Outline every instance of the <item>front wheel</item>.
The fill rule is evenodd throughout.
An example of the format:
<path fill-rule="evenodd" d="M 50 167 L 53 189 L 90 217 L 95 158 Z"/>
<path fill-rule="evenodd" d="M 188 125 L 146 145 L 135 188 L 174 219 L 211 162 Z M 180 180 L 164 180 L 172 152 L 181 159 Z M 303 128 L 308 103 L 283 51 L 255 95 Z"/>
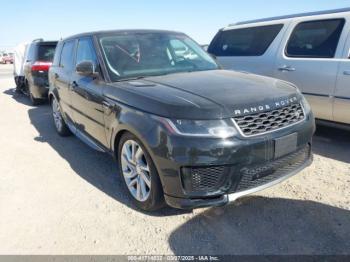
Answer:
<path fill-rule="evenodd" d="M 125 183 L 124 184 L 132 199 L 136 206 L 141 209 L 147 211 L 154 211 L 163 207 L 165 202 L 162 188 L 158 173 L 152 160 L 148 152 L 139 139 L 130 133 L 126 133 L 121 138 L 118 149 L 118 155 L 119 171 Z"/>
<path fill-rule="evenodd" d="M 62 115 L 59 103 L 56 98 L 52 98 L 52 112 L 53 116 L 54 124 L 59 135 L 63 136 L 67 136 L 71 134 L 71 133 L 62 116 Z"/>

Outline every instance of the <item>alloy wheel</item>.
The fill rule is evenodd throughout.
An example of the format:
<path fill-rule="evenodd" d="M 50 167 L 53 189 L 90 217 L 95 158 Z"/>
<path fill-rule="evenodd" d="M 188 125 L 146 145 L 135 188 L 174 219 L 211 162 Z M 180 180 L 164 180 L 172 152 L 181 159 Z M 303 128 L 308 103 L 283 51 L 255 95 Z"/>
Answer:
<path fill-rule="evenodd" d="M 149 198 L 151 189 L 151 179 L 150 168 L 147 162 L 144 152 L 139 144 L 133 140 L 128 140 L 122 145 L 121 156 L 121 166 L 124 178 L 129 191 L 134 198 L 139 201 L 142 202 L 146 201 Z"/>
<path fill-rule="evenodd" d="M 58 131 L 60 131 L 62 128 L 62 116 L 59 105 L 56 99 L 53 99 L 52 103 L 53 115 L 55 125 Z"/>

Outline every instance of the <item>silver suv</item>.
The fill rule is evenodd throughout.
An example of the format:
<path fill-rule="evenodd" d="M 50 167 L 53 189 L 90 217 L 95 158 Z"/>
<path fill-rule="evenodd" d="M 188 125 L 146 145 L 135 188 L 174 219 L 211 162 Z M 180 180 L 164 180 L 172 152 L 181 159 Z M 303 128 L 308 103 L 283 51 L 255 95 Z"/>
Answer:
<path fill-rule="evenodd" d="M 232 24 L 220 30 L 210 44 L 208 52 L 216 56 L 221 65 L 226 69 L 252 72 L 257 74 L 271 76 L 294 83 L 302 92 L 310 103 L 316 117 L 326 123 L 330 121 L 345 124 L 350 124 L 350 43 L 350 8 L 344 9 L 269 18 Z"/>

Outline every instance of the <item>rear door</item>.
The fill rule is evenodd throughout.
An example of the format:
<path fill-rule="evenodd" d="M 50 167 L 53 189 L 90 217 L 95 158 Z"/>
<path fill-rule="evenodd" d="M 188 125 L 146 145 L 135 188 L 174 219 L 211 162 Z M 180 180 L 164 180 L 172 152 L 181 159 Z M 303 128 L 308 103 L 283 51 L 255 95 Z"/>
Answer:
<path fill-rule="evenodd" d="M 339 63 L 338 59 L 342 53 L 342 49 L 337 46 L 343 47 L 345 39 L 343 29 L 345 22 L 344 18 L 340 17 L 338 18 L 326 18 L 322 19 L 310 18 L 300 18 L 293 20 L 289 29 L 278 53 L 278 57 L 276 61 L 275 72 L 276 77 L 293 83 L 298 86 L 310 103 L 316 118 L 328 120 L 333 120 L 333 96 L 336 80 L 337 71 Z"/>
<path fill-rule="evenodd" d="M 340 58 L 339 68 L 337 76 L 337 81 L 336 88 L 334 94 L 334 102 L 333 113 L 334 121 L 343 123 L 350 124 L 350 32 L 348 36 L 343 53 L 341 60 Z M 344 29 L 345 33 L 350 31 L 350 25 L 348 21 Z M 350 18 L 348 16 L 347 20 Z"/>
<path fill-rule="evenodd" d="M 65 115 L 69 120 L 69 121 L 73 122 L 73 115 L 71 97 L 70 90 L 71 86 L 70 85 L 72 76 L 72 72 L 74 69 L 74 55 L 76 44 L 76 40 L 69 40 L 64 42 L 60 56 L 59 64 L 55 71 L 51 77 L 52 80 L 59 93 L 60 103 L 62 110 Z"/>
<path fill-rule="evenodd" d="M 74 71 L 71 82 L 72 98 L 74 114 L 74 120 L 79 130 L 83 132 L 103 145 L 106 146 L 107 144 L 104 121 L 104 112 L 102 104 L 102 81 L 98 78 L 90 76 L 81 76 Z M 98 61 L 93 42 L 92 37 L 83 37 L 78 40 L 75 66 L 83 61 L 91 61 L 95 64 L 95 68 L 99 68 Z"/>
<path fill-rule="evenodd" d="M 233 28 L 224 29 L 218 32 L 208 48 L 208 52 L 216 56 L 220 64 L 226 69 L 251 72 L 257 74 L 270 76 L 273 74 L 274 60 L 280 43 L 287 26 L 286 22 L 280 22 L 276 21 L 271 24 L 264 23 L 254 24 L 250 24 L 242 26 L 238 26 Z"/>

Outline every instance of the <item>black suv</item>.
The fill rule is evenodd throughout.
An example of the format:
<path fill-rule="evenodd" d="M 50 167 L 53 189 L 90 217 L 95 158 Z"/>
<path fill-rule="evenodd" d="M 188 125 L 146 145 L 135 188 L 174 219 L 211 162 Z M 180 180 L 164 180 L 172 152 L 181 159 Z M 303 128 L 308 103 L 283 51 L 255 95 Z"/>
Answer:
<path fill-rule="evenodd" d="M 222 70 L 217 64 L 200 46 L 187 36 L 177 32 L 142 30 L 86 33 L 70 37 L 59 42 L 49 76 L 50 87 L 49 98 L 52 105 L 54 123 L 59 134 L 63 136 L 73 133 L 96 150 L 107 152 L 117 158 L 119 171 L 126 188 L 136 205 L 145 210 L 154 210 L 162 207 L 164 203 L 177 208 L 191 208 L 226 204 L 240 197 L 271 186 L 297 173 L 312 162 L 311 141 L 315 129 L 314 118 L 307 102 L 296 87 L 287 82 L 246 73 Z"/>
<path fill-rule="evenodd" d="M 47 98 L 49 86 L 48 81 L 48 71 L 53 59 L 55 52 L 57 41 L 44 41 L 41 39 L 32 42 L 28 48 L 27 55 L 24 62 L 24 84 L 22 87 L 22 91 L 29 96 L 31 100 L 33 105 L 41 104 Z"/>

